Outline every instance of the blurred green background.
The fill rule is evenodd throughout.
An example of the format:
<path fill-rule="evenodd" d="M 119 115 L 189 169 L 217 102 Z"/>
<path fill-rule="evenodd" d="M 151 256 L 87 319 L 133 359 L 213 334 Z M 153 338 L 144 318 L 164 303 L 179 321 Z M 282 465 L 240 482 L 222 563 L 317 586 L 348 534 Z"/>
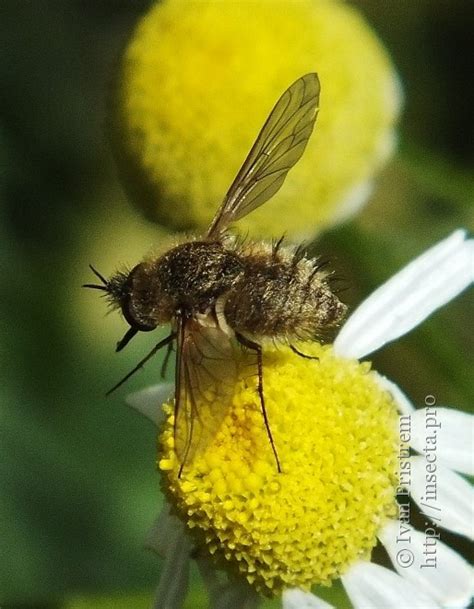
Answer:
<path fill-rule="evenodd" d="M 149 4 L 144 0 L 38 0 L 1 0 L 0 9 L 0 235 L 1 294 L 0 477 L 0 600 L 2 607 L 51 608 L 147 607 L 159 578 L 160 560 L 143 548 L 144 537 L 160 507 L 159 477 L 155 470 L 155 434 L 153 428 L 123 404 L 127 392 L 157 381 L 157 361 L 130 382 L 128 389 L 105 400 L 104 394 L 156 341 L 157 337 L 144 335 L 118 356 L 113 348 L 126 327 L 117 315 L 105 316 L 105 306 L 93 292 L 79 289 L 81 284 L 92 279 L 88 266 L 91 261 L 106 275 L 122 263 L 133 263 L 159 239 L 162 230 L 143 221 L 127 203 L 115 171 L 105 134 L 106 100 L 119 53 L 136 20 Z M 474 29 L 474 6 L 471 2 L 435 0 L 387 2 L 364 0 L 354 3 L 364 12 L 392 54 L 405 87 L 406 104 L 401 127 L 399 153 L 383 173 L 370 203 L 354 221 L 321 237 L 314 249 L 327 255 L 350 287 L 344 298 L 352 307 L 400 266 L 458 226 L 472 227 L 474 194 L 471 43 Z M 464 294 L 411 334 L 374 357 L 376 368 L 399 383 L 420 406 L 426 394 L 435 394 L 439 403 L 468 410 L 472 407 L 472 295 Z M 206 597 L 196 576 L 187 607 L 203 607 Z M 446 533 L 443 539 L 466 553 L 464 541 Z M 346 605 L 337 590 L 325 595 L 340 608 Z"/>

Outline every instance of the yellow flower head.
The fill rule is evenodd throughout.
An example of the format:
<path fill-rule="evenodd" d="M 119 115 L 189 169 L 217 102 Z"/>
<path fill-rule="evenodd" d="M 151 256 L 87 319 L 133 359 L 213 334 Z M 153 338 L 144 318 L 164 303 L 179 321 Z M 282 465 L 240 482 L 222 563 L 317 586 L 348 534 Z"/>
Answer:
<path fill-rule="evenodd" d="M 199 403 L 197 410 L 203 420 L 225 409 L 226 415 L 218 432 L 194 458 L 185 464 L 180 477 L 180 465 L 174 451 L 172 406 L 164 406 L 168 416 L 161 434 L 159 467 L 163 470 L 166 492 L 187 524 L 196 534 L 198 541 L 221 561 L 239 571 L 261 592 L 268 595 L 293 587 L 309 588 L 314 584 L 328 584 L 343 573 L 356 559 L 368 557 L 376 542 L 376 535 L 387 518 L 396 513 L 395 493 L 397 484 L 398 418 L 392 397 L 380 388 L 368 364 L 336 357 L 330 347 L 312 343 L 304 346 L 305 352 L 317 356 L 319 360 L 302 359 L 286 347 L 268 348 L 264 355 L 264 392 L 269 422 L 282 470 L 279 474 L 264 423 L 254 375 L 239 379 L 232 403 Z"/>
<path fill-rule="evenodd" d="M 120 168 L 136 205 L 150 217 L 174 229 L 202 229 L 207 226 L 244 159 L 264 121 L 280 94 L 303 73 L 318 72 L 321 84 L 321 107 L 315 132 L 301 161 L 290 173 L 283 188 L 269 204 L 240 222 L 240 229 L 255 236 L 276 236 L 284 230 L 293 237 L 309 236 L 353 212 L 367 196 L 371 179 L 393 147 L 393 129 L 400 103 L 398 81 L 385 50 L 362 16 L 353 8 L 337 0 L 312 0 L 267 2 L 215 0 L 165 0 L 153 6 L 139 24 L 125 52 L 112 107 L 111 133 Z"/>

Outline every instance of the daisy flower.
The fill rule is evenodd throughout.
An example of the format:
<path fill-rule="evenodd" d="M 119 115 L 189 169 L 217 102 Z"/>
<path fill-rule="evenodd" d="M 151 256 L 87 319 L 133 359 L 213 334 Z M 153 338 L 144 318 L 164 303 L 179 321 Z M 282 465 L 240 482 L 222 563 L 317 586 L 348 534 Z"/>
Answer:
<path fill-rule="evenodd" d="M 437 407 L 434 396 L 427 396 L 425 408 L 416 410 L 398 386 L 373 370 L 365 358 L 412 329 L 470 285 L 474 279 L 474 242 L 460 229 L 411 262 L 366 299 L 348 319 L 332 345 L 308 343 L 300 347 L 316 359 L 303 359 L 285 347 L 266 349 L 263 372 L 267 413 L 282 467 L 279 474 L 262 420 L 254 378 L 243 376 L 235 390 L 231 405 L 215 403 L 212 408 L 226 408 L 227 415 L 214 439 L 184 469 L 181 476 L 173 445 L 173 418 L 171 404 L 164 404 L 165 417 L 156 413 L 157 400 L 166 401 L 172 388 L 169 384 L 150 388 L 129 396 L 129 404 L 161 424 L 159 466 L 163 473 L 162 485 L 171 505 L 160 517 L 149 543 L 166 558 L 156 605 L 180 607 L 185 595 L 191 549 L 197 559 L 214 607 L 258 605 L 258 595 L 281 595 L 283 609 L 331 607 L 310 592 L 311 585 L 329 585 L 339 577 L 354 608 L 442 607 L 467 607 L 472 593 L 472 570 L 466 561 L 442 541 L 443 528 L 472 539 L 472 487 L 459 473 L 472 474 L 473 417 L 453 409 Z M 385 547 L 394 569 L 371 562 L 372 551 L 379 540 Z M 215 563 L 241 576 L 221 582 L 205 556 L 213 555 Z M 411 497 L 423 515 L 424 530 L 415 530 L 411 524 Z M 203 417 L 213 415 L 200 410 Z"/>

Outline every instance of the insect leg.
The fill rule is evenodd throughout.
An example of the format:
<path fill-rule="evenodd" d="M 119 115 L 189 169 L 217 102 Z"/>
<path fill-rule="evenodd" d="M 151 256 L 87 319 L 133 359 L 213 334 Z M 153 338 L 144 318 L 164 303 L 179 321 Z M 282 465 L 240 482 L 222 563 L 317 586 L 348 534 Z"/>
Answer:
<path fill-rule="evenodd" d="M 237 341 L 244 346 L 256 352 L 257 358 L 258 380 L 258 392 L 265 426 L 270 442 L 277 466 L 278 472 L 282 473 L 280 462 L 270 427 L 265 405 L 263 386 L 263 373 L 262 350 L 261 345 L 249 339 L 238 333 L 236 334 Z"/>
<path fill-rule="evenodd" d="M 191 447 L 194 431 L 194 425 L 195 419 L 193 415 L 189 419 L 189 428 L 183 458 L 179 470 L 178 474 L 178 478 L 181 478 L 185 463 L 186 463 Z M 184 370 L 185 384 L 187 388 L 191 388 L 191 383 L 188 369 Z M 178 402 L 175 398 L 175 421 L 177 416 L 178 410 Z M 190 398 L 193 410 L 195 410 L 195 406 L 193 398 L 192 393 L 190 393 L 189 398 Z"/>
<path fill-rule="evenodd" d="M 291 344 L 290 343 L 290 348 L 294 353 L 303 358 L 313 360 L 318 360 L 320 359 L 316 356 L 312 356 L 305 354 L 300 351 L 295 347 Z"/>
<path fill-rule="evenodd" d="M 167 349 L 161 368 L 160 372 L 160 376 L 163 380 L 165 377 L 167 368 L 173 347 L 173 343 L 171 341 L 168 345 Z"/>
<path fill-rule="evenodd" d="M 105 394 L 108 396 L 124 383 L 136 372 L 143 367 L 145 363 L 155 355 L 159 349 L 173 341 L 176 335 L 173 331 L 172 333 L 161 341 L 148 353 L 146 357 L 141 360 L 131 371 L 114 386 Z"/>

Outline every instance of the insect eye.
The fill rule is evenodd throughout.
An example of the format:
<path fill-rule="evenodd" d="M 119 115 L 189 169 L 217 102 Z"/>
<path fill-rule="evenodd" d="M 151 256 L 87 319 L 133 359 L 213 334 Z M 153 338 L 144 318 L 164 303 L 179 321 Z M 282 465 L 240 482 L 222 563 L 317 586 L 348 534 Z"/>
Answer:
<path fill-rule="evenodd" d="M 143 311 L 137 310 L 130 298 L 127 298 L 125 302 L 122 303 L 122 312 L 125 319 L 130 325 L 134 329 L 145 332 L 154 330 L 157 326 L 156 322 L 143 314 Z"/>
<path fill-rule="evenodd" d="M 138 264 L 129 274 L 125 283 L 122 297 L 120 303 L 124 317 L 133 329 L 145 332 L 154 330 L 158 325 L 157 321 L 153 316 L 153 299 L 151 296 L 153 292 L 149 274 L 143 264 Z"/>

